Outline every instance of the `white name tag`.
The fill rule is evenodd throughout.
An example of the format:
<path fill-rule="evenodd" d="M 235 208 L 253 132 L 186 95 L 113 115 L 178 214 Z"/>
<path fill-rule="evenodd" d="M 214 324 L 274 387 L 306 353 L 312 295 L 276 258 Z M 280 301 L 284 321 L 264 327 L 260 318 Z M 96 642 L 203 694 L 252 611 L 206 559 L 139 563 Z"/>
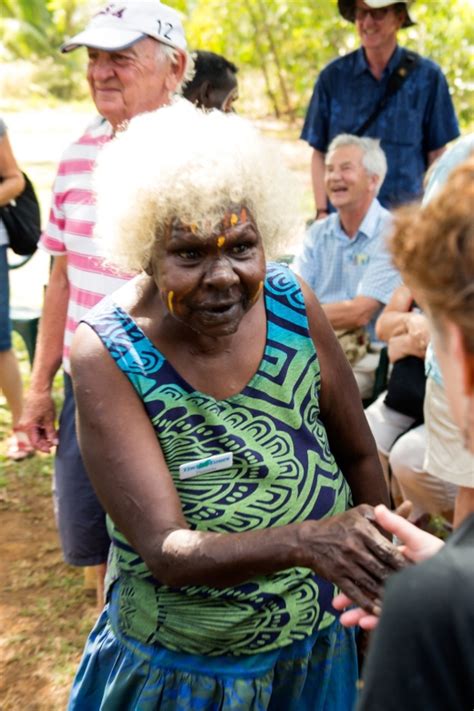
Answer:
<path fill-rule="evenodd" d="M 190 478 L 205 473 L 222 470 L 232 466 L 233 460 L 233 453 L 224 453 L 222 454 L 214 455 L 204 459 L 197 460 L 180 465 L 179 472 L 179 478 L 182 480 Z"/>

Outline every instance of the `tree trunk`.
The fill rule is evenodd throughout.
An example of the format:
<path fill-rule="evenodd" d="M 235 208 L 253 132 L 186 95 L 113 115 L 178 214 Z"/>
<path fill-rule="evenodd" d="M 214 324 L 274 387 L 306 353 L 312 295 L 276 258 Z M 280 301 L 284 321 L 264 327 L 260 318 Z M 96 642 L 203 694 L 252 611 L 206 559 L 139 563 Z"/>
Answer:
<path fill-rule="evenodd" d="M 272 56 L 274 60 L 281 92 L 286 106 L 286 112 L 290 117 L 291 121 L 295 121 L 295 113 L 290 100 L 282 67 L 276 45 L 271 28 L 267 20 L 267 15 L 264 3 L 260 0 L 257 0 L 260 10 L 263 22 L 263 27 L 267 36 Z"/>
<path fill-rule="evenodd" d="M 266 92 L 273 107 L 276 118 L 280 118 L 281 114 L 277 98 L 271 87 L 271 83 L 264 51 L 259 40 L 259 31 L 260 29 L 257 18 L 251 5 L 252 0 L 245 0 L 245 4 L 247 8 L 249 15 L 253 25 L 255 38 L 255 48 L 260 61 L 266 88 Z"/>

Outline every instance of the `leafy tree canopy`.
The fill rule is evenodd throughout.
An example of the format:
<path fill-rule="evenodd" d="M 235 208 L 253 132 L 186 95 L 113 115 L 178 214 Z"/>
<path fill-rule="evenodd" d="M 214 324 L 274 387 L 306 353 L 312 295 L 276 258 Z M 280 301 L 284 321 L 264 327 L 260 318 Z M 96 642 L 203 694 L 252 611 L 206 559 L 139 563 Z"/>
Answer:
<path fill-rule="evenodd" d="M 245 84 L 244 103 L 249 94 L 261 92 L 265 109 L 281 116 L 296 117 L 304 114 L 318 72 L 333 58 L 358 47 L 358 40 L 354 27 L 339 16 L 336 0 L 195 0 L 168 0 L 169 4 L 182 12 L 190 47 L 213 50 L 226 56 L 237 64 Z M 69 99 L 87 93 L 84 77 L 84 53 L 77 52 L 63 57 L 57 51 L 63 39 L 81 29 L 92 12 L 104 3 L 98 0 L 0 0 L 0 56 L 4 62 L 22 58 L 37 63 L 47 90 L 60 98 Z M 472 66 L 472 47 L 474 43 L 474 24 L 472 20 L 472 0 L 451 0 L 447 2 L 418 1 L 412 7 L 412 13 L 417 22 L 416 26 L 400 32 L 400 42 L 439 63 L 447 77 L 462 125 L 472 129 L 472 96 L 474 81 Z"/>

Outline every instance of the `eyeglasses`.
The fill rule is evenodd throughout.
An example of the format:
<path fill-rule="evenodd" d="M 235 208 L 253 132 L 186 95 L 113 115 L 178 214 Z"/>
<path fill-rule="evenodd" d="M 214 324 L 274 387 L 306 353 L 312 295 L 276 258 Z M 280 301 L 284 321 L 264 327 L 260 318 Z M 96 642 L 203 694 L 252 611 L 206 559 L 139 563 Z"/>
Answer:
<path fill-rule="evenodd" d="M 359 7 L 356 7 L 354 12 L 355 16 L 355 20 L 359 21 L 363 21 L 369 14 L 372 20 L 376 21 L 380 21 L 384 19 L 388 12 L 389 7 L 380 8 L 376 9 L 367 9 Z"/>

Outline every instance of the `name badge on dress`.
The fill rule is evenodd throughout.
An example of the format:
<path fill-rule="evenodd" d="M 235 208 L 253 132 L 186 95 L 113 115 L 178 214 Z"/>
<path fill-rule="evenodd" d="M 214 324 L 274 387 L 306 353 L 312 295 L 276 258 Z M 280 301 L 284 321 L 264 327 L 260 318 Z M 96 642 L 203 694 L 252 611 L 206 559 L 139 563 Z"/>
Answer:
<path fill-rule="evenodd" d="M 233 453 L 224 453 L 222 454 L 214 455 L 203 459 L 197 460 L 180 465 L 179 470 L 179 478 L 182 480 L 194 477 L 206 473 L 222 470 L 232 466 L 233 462 Z"/>

